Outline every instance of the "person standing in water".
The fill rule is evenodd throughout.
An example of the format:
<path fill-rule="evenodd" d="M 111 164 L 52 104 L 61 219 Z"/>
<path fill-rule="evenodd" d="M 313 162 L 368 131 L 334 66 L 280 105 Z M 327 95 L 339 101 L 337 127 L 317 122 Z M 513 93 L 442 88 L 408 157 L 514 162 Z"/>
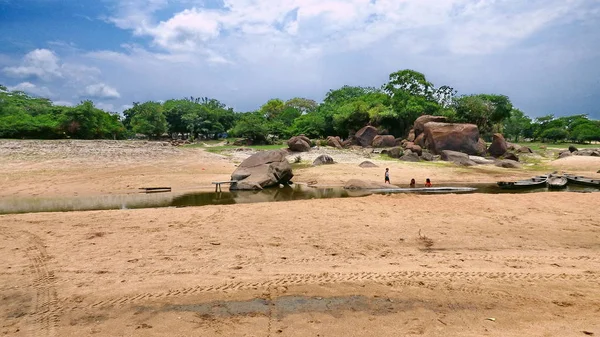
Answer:
<path fill-rule="evenodd" d="M 410 188 L 414 188 L 416 186 L 416 182 L 414 178 L 412 180 L 411 178 L 410 184 Z"/>
<path fill-rule="evenodd" d="M 386 168 L 385 175 L 385 183 L 390 184 L 389 169 L 390 168 Z"/>
<path fill-rule="evenodd" d="M 432 187 L 432 186 L 431 182 L 429 178 L 426 179 L 425 187 Z"/>

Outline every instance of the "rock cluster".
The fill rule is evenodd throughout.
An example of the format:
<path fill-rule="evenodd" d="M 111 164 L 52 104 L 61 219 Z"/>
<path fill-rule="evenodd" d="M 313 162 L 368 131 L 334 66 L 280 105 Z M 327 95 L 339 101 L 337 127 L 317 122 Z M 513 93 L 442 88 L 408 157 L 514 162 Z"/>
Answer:
<path fill-rule="evenodd" d="M 563 158 L 571 156 L 589 156 L 600 157 L 600 148 L 590 148 L 579 150 L 573 146 L 570 146 L 568 150 L 560 152 L 558 157 Z"/>

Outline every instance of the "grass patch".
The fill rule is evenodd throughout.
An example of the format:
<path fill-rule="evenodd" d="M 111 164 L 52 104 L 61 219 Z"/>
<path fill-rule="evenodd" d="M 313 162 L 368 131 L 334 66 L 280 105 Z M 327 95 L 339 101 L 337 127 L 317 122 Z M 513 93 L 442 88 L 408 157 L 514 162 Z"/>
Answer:
<path fill-rule="evenodd" d="M 387 154 L 379 154 L 375 159 L 383 161 L 396 161 L 394 162 L 400 161 L 396 158 L 389 157 Z"/>
<path fill-rule="evenodd" d="M 519 143 L 515 143 L 522 146 L 526 146 L 530 148 L 536 152 L 543 151 L 544 148 L 557 150 L 566 149 L 572 145 L 579 149 L 592 148 L 596 148 L 600 147 L 600 144 L 587 144 L 565 143 L 553 143 L 531 142 L 521 142 Z"/>
<path fill-rule="evenodd" d="M 227 145 L 219 146 L 207 147 L 201 144 L 192 144 L 183 146 L 186 148 L 203 148 L 208 152 L 215 153 L 219 153 L 225 151 L 234 150 L 242 147 L 244 148 L 248 148 L 259 151 L 264 150 L 277 150 L 285 148 L 286 146 L 281 144 L 269 145 L 261 145 L 241 146 Z"/>
<path fill-rule="evenodd" d="M 291 164 L 293 170 L 305 169 L 308 168 L 312 167 L 312 163 L 308 161 L 302 161 L 300 162 Z"/>

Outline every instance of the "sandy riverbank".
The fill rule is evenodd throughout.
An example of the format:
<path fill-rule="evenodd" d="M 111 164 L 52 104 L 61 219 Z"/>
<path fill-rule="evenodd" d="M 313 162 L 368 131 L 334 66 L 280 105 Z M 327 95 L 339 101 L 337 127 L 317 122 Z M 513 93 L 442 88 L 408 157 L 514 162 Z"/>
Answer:
<path fill-rule="evenodd" d="M 137 193 L 139 187 L 158 186 L 171 186 L 175 193 L 212 189 L 211 181 L 228 180 L 236 165 L 250 155 L 253 151 L 232 151 L 224 155 L 211 153 L 198 148 L 181 148 L 154 142 L 100 141 L 14 141 L 0 140 L 0 179 L 2 186 L 0 197 L 32 197 L 75 196 Z M 329 154 L 337 161 L 336 165 L 295 169 L 295 182 L 316 182 L 320 185 L 342 185 L 349 179 L 379 180 L 383 178 L 384 167 L 390 167 L 392 184 L 407 185 L 412 177 L 420 183 L 428 177 L 436 184 L 448 182 L 489 182 L 525 178 L 540 173 L 527 169 L 504 169 L 489 165 L 466 168 L 444 162 L 422 163 L 409 163 L 392 160 L 382 160 L 377 156 L 364 151 L 339 151 L 328 147 L 310 153 L 290 154 L 290 160 L 299 155 L 304 161 L 309 163 L 320 154 Z M 600 167 L 600 157 L 570 157 L 551 162 L 551 169 L 568 169 L 572 173 L 599 176 L 596 172 Z M 357 165 L 364 160 L 369 160 L 377 164 L 378 168 L 361 168 Z"/>
<path fill-rule="evenodd" d="M 9 215 L 0 216 L 0 334 L 20 336 L 406 336 L 584 336 L 588 333 L 600 334 L 600 224 L 597 213 L 600 193 L 555 193 L 491 195 L 401 195 L 202 207 Z M 210 181 L 229 176 L 237 159 L 203 151 L 123 142 L 61 144 L 17 145 L 3 141 L 0 145 L 2 197 L 91 195 L 122 192 L 133 193 L 143 185 L 169 184 L 179 189 L 211 188 Z M 358 154 L 347 154 L 340 164 L 296 171 L 296 182 L 316 180 L 321 184 L 336 184 L 350 178 L 379 179 L 384 165 L 391 168 L 393 177 L 428 176 L 435 181 L 494 181 L 499 177 L 528 177 L 532 172 L 494 168 L 460 168 L 452 166 L 375 161 L 381 168 L 361 169 L 355 164 L 367 158 Z M 593 176 L 595 162 L 567 158 L 550 164 Z"/>

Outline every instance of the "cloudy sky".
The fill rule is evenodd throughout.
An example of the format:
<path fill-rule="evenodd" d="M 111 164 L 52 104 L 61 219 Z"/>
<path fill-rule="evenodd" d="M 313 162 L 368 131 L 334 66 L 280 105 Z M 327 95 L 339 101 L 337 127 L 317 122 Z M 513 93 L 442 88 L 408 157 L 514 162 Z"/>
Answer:
<path fill-rule="evenodd" d="M 346 85 L 381 86 L 392 72 L 408 68 L 423 72 L 436 86 L 451 85 L 461 94 L 495 93 L 508 95 L 515 105 L 531 116 L 576 114 L 583 113 L 600 120 L 600 0 L 122 0 L 0 0 L 0 84 L 36 95 L 48 97 L 58 104 L 74 104 L 90 98 L 101 108 L 112 111 L 122 111 L 134 102 L 194 96 L 216 98 L 240 111 L 254 110 L 271 98 L 306 97 L 321 101 L 328 90 Z"/>

